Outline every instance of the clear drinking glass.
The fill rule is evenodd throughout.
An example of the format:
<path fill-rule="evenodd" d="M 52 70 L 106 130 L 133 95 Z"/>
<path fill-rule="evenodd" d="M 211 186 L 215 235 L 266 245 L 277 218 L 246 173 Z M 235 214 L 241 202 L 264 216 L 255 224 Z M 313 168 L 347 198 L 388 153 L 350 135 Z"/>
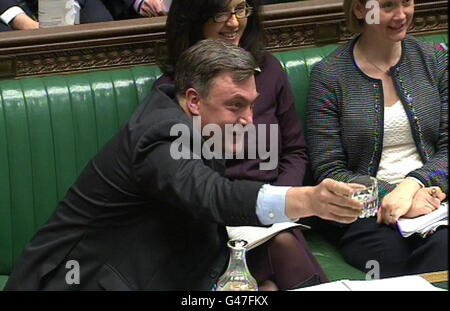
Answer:
<path fill-rule="evenodd" d="M 378 194 L 377 179 L 373 177 L 366 175 L 358 176 L 354 178 L 349 182 L 354 183 L 358 183 L 366 187 L 363 189 L 354 190 L 352 197 L 364 204 L 364 207 L 359 217 L 360 218 L 366 218 L 377 215 L 378 203 Z"/>
<path fill-rule="evenodd" d="M 257 291 L 258 289 L 256 281 L 250 273 L 247 266 L 246 259 L 246 249 L 245 247 L 248 243 L 244 240 L 230 240 L 227 244 L 230 250 L 230 255 L 229 264 L 227 269 L 223 275 L 219 278 L 216 287 L 215 291 Z"/>

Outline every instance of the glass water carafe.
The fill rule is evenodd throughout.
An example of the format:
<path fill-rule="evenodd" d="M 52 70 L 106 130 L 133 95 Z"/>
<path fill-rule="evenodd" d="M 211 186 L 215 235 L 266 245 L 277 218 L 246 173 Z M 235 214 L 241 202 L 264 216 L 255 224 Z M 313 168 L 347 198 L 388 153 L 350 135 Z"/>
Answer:
<path fill-rule="evenodd" d="M 256 281 L 250 273 L 247 266 L 246 259 L 246 249 L 245 247 L 248 243 L 244 240 L 230 240 L 227 244 L 230 250 L 230 255 L 229 264 L 227 269 L 224 274 L 220 277 L 217 283 L 216 290 L 219 291 L 257 291 L 258 289 Z"/>

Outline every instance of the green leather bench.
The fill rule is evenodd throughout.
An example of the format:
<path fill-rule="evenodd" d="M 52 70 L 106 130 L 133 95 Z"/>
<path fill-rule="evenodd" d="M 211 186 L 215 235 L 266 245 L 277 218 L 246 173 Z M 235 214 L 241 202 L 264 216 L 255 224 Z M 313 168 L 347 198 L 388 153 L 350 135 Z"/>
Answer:
<path fill-rule="evenodd" d="M 156 66 L 137 66 L 133 68 L 58 76 L 53 76 L 0 81 L 0 289 L 2 289 L 15 263 L 25 246 L 37 230 L 44 224 L 67 190 L 90 159 L 126 122 L 137 106 L 149 92 L 153 83 L 161 73 Z M 298 112 L 305 124 L 305 104 L 309 82 L 309 75 L 312 65 L 336 48 L 336 44 L 321 47 L 276 53 L 288 74 L 294 90 Z M 344 279 L 364 279 L 365 273 L 348 265 L 333 246 L 312 230 L 304 233 L 314 254 L 331 280 Z M 448 42 L 448 35 L 434 35 L 423 39 L 434 42 Z"/>

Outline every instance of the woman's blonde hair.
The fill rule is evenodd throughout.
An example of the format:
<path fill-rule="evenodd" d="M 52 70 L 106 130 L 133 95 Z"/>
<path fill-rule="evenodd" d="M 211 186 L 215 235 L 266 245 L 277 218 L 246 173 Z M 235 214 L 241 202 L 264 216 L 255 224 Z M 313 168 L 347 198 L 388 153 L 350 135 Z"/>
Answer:
<path fill-rule="evenodd" d="M 343 8 L 347 27 L 347 29 L 353 33 L 359 34 L 363 31 L 364 23 L 364 19 L 358 19 L 355 15 L 353 11 L 354 7 L 357 2 L 359 2 L 365 5 L 366 0 L 344 0 L 343 4 Z"/>

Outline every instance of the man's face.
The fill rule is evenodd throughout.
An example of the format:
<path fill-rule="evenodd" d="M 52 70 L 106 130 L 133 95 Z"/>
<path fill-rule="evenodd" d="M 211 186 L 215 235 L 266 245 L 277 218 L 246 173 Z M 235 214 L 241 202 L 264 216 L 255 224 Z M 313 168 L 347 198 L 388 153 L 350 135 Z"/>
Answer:
<path fill-rule="evenodd" d="M 254 75 L 240 82 L 234 82 L 229 72 L 222 72 L 214 79 L 209 90 L 209 95 L 205 98 L 200 98 L 198 105 L 198 113 L 201 118 L 201 125 L 202 129 L 209 124 L 216 124 L 222 129 L 222 144 L 226 150 L 235 153 L 240 151 L 236 149 L 236 143 L 234 138 L 231 146 L 225 146 L 225 124 L 235 125 L 239 124 L 243 126 L 253 123 L 253 106 L 259 94 L 257 94 Z"/>

